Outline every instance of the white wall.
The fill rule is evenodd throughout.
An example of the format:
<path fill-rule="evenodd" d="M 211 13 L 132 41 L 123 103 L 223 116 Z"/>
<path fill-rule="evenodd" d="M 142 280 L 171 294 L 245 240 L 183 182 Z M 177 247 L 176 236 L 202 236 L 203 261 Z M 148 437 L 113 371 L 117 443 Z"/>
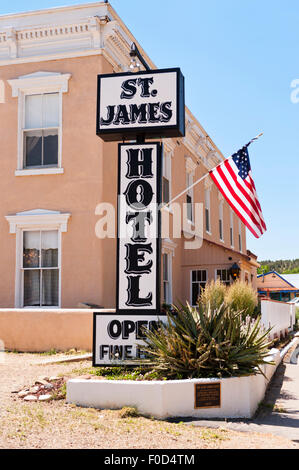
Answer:
<path fill-rule="evenodd" d="M 158 381 L 118 381 L 90 379 L 72 379 L 67 382 L 67 402 L 86 407 L 92 407 L 104 409 L 118 409 L 124 406 L 135 406 L 141 414 L 152 416 L 159 418 L 176 417 L 221 418 L 249 418 L 254 415 L 259 403 L 263 400 L 266 388 L 281 359 L 278 349 L 272 349 L 267 360 L 275 363 L 261 366 L 266 378 L 261 374 L 220 379 L 213 378 L 204 379 Z M 212 383 L 221 382 L 221 408 L 204 408 L 196 409 L 194 405 L 194 386 L 198 383 Z"/>
<path fill-rule="evenodd" d="M 278 339 L 282 335 L 284 336 L 288 330 L 292 330 L 295 323 L 295 306 L 292 304 L 276 301 L 265 299 L 261 299 L 261 321 L 265 328 L 274 327 L 270 333 L 270 338 L 273 339 L 277 335 Z"/>

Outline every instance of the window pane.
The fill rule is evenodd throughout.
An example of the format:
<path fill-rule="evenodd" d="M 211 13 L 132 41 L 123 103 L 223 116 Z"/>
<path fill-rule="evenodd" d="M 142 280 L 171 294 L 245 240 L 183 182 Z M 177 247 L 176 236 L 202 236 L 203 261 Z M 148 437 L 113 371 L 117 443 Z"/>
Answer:
<path fill-rule="evenodd" d="M 202 281 L 206 282 L 207 278 L 207 273 L 204 269 L 204 271 L 202 271 Z"/>
<path fill-rule="evenodd" d="M 187 216 L 188 220 L 192 221 L 192 199 L 190 195 L 188 195 L 186 196 L 187 206 Z"/>
<path fill-rule="evenodd" d="M 198 298 L 199 294 L 199 284 L 197 283 L 193 283 L 192 286 L 192 305 L 196 305 L 197 303 Z"/>
<path fill-rule="evenodd" d="M 41 252 L 42 256 L 41 265 L 43 267 L 58 267 L 58 234 L 57 229 L 53 231 L 43 231 L 41 234 Z"/>
<path fill-rule="evenodd" d="M 40 306 L 40 270 L 24 270 L 24 306 Z"/>
<path fill-rule="evenodd" d="M 208 231 L 209 233 L 210 229 L 210 225 L 209 214 L 209 210 L 207 209 L 205 209 L 206 223 L 206 231 Z"/>
<path fill-rule="evenodd" d="M 24 133 L 25 163 L 25 167 L 38 166 L 42 165 L 42 131 L 32 131 Z"/>
<path fill-rule="evenodd" d="M 42 111 L 43 107 L 42 105 L 43 95 L 29 95 L 25 97 L 25 129 L 39 129 L 43 127 Z"/>
<path fill-rule="evenodd" d="M 169 303 L 169 283 L 167 282 L 163 282 L 163 298 L 165 303 Z"/>
<path fill-rule="evenodd" d="M 163 256 L 163 280 L 168 281 L 168 256 L 169 255 L 165 254 Z"/>
<path fill-rule="evenodd" d="M 163 177 L 163 201 L 164 203 L 168 203 L 170 199 L 169 186 L 169 180 L 167 178 Z"/>
<path fill-rule="evenodd" d="M 47 94 L 43 94 L 43 128 L 52 127 L 58 127 L 59 125 L 59 93 L 51 93 Z"/>
<path fill-rule="evenodd" d="M 23 268 L 32 268 L 39 267 L 40 243 L 40 231 L 23 231 Z"/>
<path fill-rule="evenodd" d="M 51 130 L 47 131 L 43 131 L 43 143 L 44 147 L 43 152 L 43 165 L 57 165 L 58 163 L 58 131 L 56 130 Z"/>
<path fill-rule="evenodd" d="M 59 270 L 42 270 L 42 306 L 58 306 L 58 294 L 59 274 Z"/>
<path fill-rule="evenodd" d="M 197 279 L 196 278 L 196 274 L 197 272 L 196 271 L 192 271 L 192 280 L 194 283 Z"/>
<path fill-rule="evenodd" d="M 220 218 L 219 223 L 219 235 L 221 240 L 223 239 L 222 226 L 222 221 Z"/>

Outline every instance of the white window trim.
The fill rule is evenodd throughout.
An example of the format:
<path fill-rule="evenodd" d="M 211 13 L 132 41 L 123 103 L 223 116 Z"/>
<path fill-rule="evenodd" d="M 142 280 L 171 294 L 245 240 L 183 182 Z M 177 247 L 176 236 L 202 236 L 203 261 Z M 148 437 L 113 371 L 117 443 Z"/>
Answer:
<path fill-rule="evenodd" d="M 229 271 L 229 268 L 225 267 L 217 267 L 219 268 L 215 268 L 215 281 L 217 281 L 217 271 L 220 270 L 224 270 Z M 231 282 L 232 284 L 231 279 L 229 276 L 229 281 L 221 281 L 220 279 L 220 282 L 230 282 L 231 285 Z"/>
<path fill-rule="evenodd" d="M 224 243 L 224 201 L 225 200 L 221 199 L 219 201 L 219 222 L 221 219 L 222 225 L 222 236 L 221 238 L 219 233 L 219 237 L 220 241 Z"/>
<path fill-rule="evenodd" d="M 162 240 L 162 256 L 165 254 L 169 255 L 168 258 L 168 271 L 170 279 L 169 280 L 169 290 L 170 300 L 169 304 L 173 304 L 173 281 L 172 258 L 174 257 L 175 249 L 178 245 L 170 239 L 166 238 Z M 162 276 L 162 282 L 164 282 L 163 275 Z M 163 265 L 162 268 L 163 270 Z"/>
<path fill-rule="evenodd" d="M 161 175 L 169 181 L 169 201 L 173 200 L 172 199 L 172 164 L 173 152 L 166 151 L 164 160 L 163 165 L 163 175 Z M 168 206 L 163 209 L 171 213 L 173 212 L 171 203 Z M 166 162 L 167 159 L 167 164 Z"/>
<path fill-rule="evenodd" d="M 205 199 L 204 210 L 205 210 L 204 214 L 205 228 L 206 226 L 206 209 L 208 209 L 209 219 L 209 230 L 205 230 L 208 235 L 212 235 L 211 224 L 211 187 L 207 187 L 206 189 L 205 187 Z M 208 201 L 208 205 L 207 203 Z"/>
<path fill-rule="evenodd" d="M 195 170 L 197 166 L 197 165 L 192 159 L 192 158 L 188 156 L 189 157 L 185 157 L 186 176 L 186 180 L 187 180 L 190 175 L 192 179 L 192 185 L 194 182 Z M 192 215 L 192 219 L 188 219 L 188 211 L 186 211 L 187 221 L 189 224 L 193 225 L 194 223 L 194 187 L 193 187 L 187 191 L 186 195 L 190 196 L 192 201 L 191 204 L 192 208 L 191 211 Z M 188 182 L 186 186 L 188 187 Z"/>
<path fill-rule="evenodd" d="M 58 230 L 58 268 L 60 273 L 59 278 L 59 305 L 51 308 L 61 308 L 61 259 L 62 253 L 61 249 L 62 245 L 61 241 L 62 233 L 67 231 L 68 220 L 71 214 L 69 213 L 63 213 L 56 211 L 52 211 L 40 209 L 21 212 L 5 217 L 9 224 L 11 234 L 16 234 L 16 263 L 15 286 L 15 308 L 23 308 L 23 290 L 22 275 L 21 271 L 22 267 L 23 251 L 23 231 L 46 230 Z M 48 307 L 35 307 L 38 308 L 50 308 Z M 28 308 L 36 308 L 34 307 L 25 307 Z"/>
<path fill-rule="evenodd" d="M 231 208 L 230 210 L 230 231 L 232 228 L 232 238 L 230 234 L 230 244 L 232 240 L 231 248 L 234 249 L 234 214 Z"/>
<path fill-rule="evenodd" d="M 240 218 L 239 221 L 239 226 L 238 243 L 239 246 L 238 247 L 240 252 L 242 253 L 243 252 L 243 248 L 242 231 L 242 226 Z"/>
<path fill-rule="evenodd" d="M 15 176 L 24 176 L 58 174 L 63 173 L 62 162 L 62 93 L 68 92 L 68 81 L 72 74 L 65 74 L 50 72 L 36 72 L 32 74 L 21 76 L 17 79 L 7 80 L 12 89 L 12 97 L 18 97 L 18 140 L 17 163 L 17 168 L 15 172 Z M 58 160 L 57 167 L 42 168 L 24 168 L 24 157 L 23 132 L 25 121 L 25 99 L 26 95 L 49 93 L 53 93 L 54 92 L 59 93 L 59 116 L 58 139 Z"/>

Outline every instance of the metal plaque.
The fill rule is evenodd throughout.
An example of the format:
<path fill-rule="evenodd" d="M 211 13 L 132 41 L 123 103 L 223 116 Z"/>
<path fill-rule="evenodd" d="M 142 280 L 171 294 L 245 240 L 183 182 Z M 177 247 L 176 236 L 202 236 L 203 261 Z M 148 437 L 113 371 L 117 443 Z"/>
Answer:
<path fill-rule="evenodd" d="M 204 408 L 221 408 L 221 382 L 215 383 L 201 383 L 195 384 L 195 404 L 194 409 Z"/>

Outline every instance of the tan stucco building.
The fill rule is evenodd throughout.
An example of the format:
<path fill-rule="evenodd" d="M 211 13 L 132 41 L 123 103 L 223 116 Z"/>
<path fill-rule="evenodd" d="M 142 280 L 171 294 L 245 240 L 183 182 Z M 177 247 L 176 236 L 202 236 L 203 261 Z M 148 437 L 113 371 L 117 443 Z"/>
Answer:
<path fill-rule="evenodd" d="M 117 192 L 117 143 L 104 143 L 95 133 L 97 82 L 97 74 L 128 71 L 130 64 L 130 46 L 134 40 L 151 68 L 156 67 L 109 4 L 98 3 L 10 15 L 0 16 L 0 109 L 1 171 L 0 232 L 1 236 L 0 263 L 3 268 L 0 278 L 0 308 L 45 307 L 74 308 L 83 303 L 94 304 L 106 308 L 115 308 L 116 238 L 98 238 L 96 225 L 101 219 L 99 204 L 106 202 L 116 208 Z M 187 193 L 190 205 L 203 203 L 203 243 L 199 249 L 186 249 L 184 236 L 173 238 L 172 229 L 162 242 L 162 284 L 163 300 L 167 303 L 187 300 L 192 303 L 207 281 L 218 278 L 227 283 L 232 282 L 228 271 L 235 262 L 240 268 L 240 278 L 256 285 L 256 257 L 246 249 L 246 231 L 244 225 L 230 209 L 209 177 Z M 224 159 L 222 154 L 190 111 L 186 107 L 186 137 L 164 140 L 163 194 L 166 203 Z M 187 226 L 191 233 L 195 224 L 191 216 Z M 171 228 L 174 216 L 170 206 L 168 213 Z M 186 203 L 185 194 L 177 202 Z"/>

